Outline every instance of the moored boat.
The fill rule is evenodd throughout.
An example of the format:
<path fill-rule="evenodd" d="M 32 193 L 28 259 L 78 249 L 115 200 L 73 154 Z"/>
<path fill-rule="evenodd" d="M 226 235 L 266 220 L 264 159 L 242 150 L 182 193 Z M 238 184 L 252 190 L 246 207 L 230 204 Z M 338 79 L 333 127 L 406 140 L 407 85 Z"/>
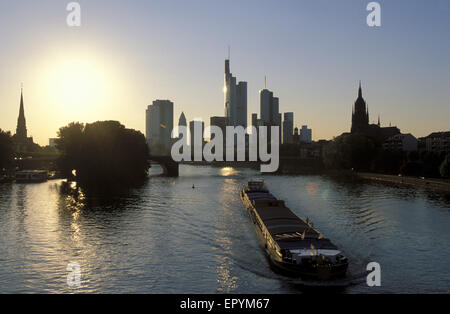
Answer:
<path fill-rule="evenodd" d="M 14 178 L 13 177 L 5 176 L 7 175 L 3 175 L 1 176 L 0 177 L 0 183 L 8 183 L 13 182 Z"/>
<path fill-rule="evenodd" d="M 326 280 L 344 277 L 348 267 L 348 260 L 332 242 L 315 229 L 309 220 L 303 221 L 285 205 L 284 201 L 279 200 L 268 191 L 263 182 L 259 181 L 251 181 L 241 191 L 241 198 L 253 223 L 260 242 L 264 248 L 272 265 L 284 274 L 303 279 Z"/>
<path fill-rule="evenodd" d="M 44 170 L 26 170 L 22 171 L 17 171 L 15 177 L 17 183 L 36 183 L 43 182 L 47 181 L 48 177 L 48 172 Z"/>

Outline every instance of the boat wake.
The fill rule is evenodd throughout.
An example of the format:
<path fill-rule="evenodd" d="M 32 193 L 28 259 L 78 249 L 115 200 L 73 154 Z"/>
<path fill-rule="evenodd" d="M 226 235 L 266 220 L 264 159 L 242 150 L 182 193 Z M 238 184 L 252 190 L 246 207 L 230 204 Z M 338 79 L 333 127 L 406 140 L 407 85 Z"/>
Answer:
<path fill-rule="evenodd" d="M 348 271 L 347 275 L 343 278 L 324 281 L 314 280 L 304 280 L 300 278 L 289 277 L 276 273 L 273 269 L 269 269 L 259 270 L 254 268 L 255 264 L 251 264 L 251 265 L 243 260 L 237 259 L 236 257 L 232 257 L 234 264 L 240 268 L 253 274 L 259 277 L 267 279 L 280 281 L 287 284 L 300 288 L 344 288 L 346 287 L 364 284 L 366 280 L 367 272 L 357 273 L 352 273 Z"/>

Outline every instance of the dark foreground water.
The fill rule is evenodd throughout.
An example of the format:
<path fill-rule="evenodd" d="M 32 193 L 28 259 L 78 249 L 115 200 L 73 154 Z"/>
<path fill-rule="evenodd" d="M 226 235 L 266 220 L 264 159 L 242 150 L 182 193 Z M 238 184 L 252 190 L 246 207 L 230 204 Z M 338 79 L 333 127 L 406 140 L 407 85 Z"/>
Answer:
<path fill-rule="evenodd" d="M 0 184 L 0 292 L 70 292 L 168 293 L 301 293 L 305 288 L 275 274 L 269 267 L 239 197 L 239 189 L 247 180 L 259 176 L 255 171 L 239 169 L 181 166 L 179 178 L 151 177 L 145 186 L 116 197 L 92 197 L 80 191 L 63 189 L 61 180 L 38 184 Z M 345 293 L 405 293 L 420 292 L 425 293 L 450 292 L 450 201 L 437 194 L 404 187 L 400 188 L 378 184 L 342 182 L 319 176 L 265 176 L 265 180 L 269 188 L 276 196 L 287 201 L 287 205 L 302 217 L 308 216 L 317 228 L 341 248 L 350 259 L 350 278 L 359 278 L 368 262 L 375 261 L 381 264 L 381 287 L 368 288 L 364 278 L 341 290 Z M 73 289 L 67 285 L 67 263 L 76 262 L 81 266 L 81 286 Z"/>

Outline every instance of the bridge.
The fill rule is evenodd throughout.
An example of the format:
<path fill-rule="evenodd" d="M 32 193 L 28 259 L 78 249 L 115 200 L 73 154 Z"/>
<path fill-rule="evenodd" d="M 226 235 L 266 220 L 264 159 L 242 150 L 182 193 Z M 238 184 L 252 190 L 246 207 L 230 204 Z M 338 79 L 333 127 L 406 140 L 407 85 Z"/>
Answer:
<path fill-rule="evenodd" d="M 42 156 L 30 154 L 31 156 L 20 158 L 16 158 L 14 164 L 20 169 L 44 169 L 52 171 L 58 170 L 57 163 L 58 155 L 46 155 Z M 172 156 L 150 156 L 149 159 L 151 161 L 159 164 L 163 170 L 164 176 L 175 177 L 179 177 L 179 166 L 177 162 L 173 161 Z"/>
<path fill-rule="evenodd" d="M 179 164 L 173 160 L 171 156 L 150 156 L 149 160 L 155 162 L 159 164 L 163 170 L 164 175 L 170 177 L 178 177 L 179 175 Z"/>
<path fill-rule="evenodd" d="M 14 166 L 21 170 L 31 170 L 35 169 L 38 170 L 46 170 L 53 171 L 58 170 L 57 161 L 58 156 L 54 154 L 48 155 L 29 153 L 22 157 L 16 157 L 14 160 Z"/>

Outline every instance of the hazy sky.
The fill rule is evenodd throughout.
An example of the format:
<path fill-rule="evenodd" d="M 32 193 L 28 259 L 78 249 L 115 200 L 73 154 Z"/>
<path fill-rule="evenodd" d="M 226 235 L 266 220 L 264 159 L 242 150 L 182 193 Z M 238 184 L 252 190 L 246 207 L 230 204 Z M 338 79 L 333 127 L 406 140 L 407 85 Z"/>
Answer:
<path fill-rule="evenodd" d="M 382 125 L 395 124 L 405 133 L 412 133 L 418 137 L 427 135 L 433 131 L 450 130 L 450 0 L 418 1 L 381 1 L 381 28 L 369 28 L 366 23 L 366 5 L 371 1 L 319 1 L 211 0 L 111 1 L 80 1 L 82 27 L 70 28 L 66 23 L 68 1 L 0 0 L 0 129 L 15 131 L 19 108 L 20 84 L 24 83 L 24 98 L 28 132 L 40 144 L 48 144 L 48 137 L 55 137 L 58 128 L 72 121 L 90 122 L 110 119 L 119 120 L 128 127 L 145 131 L 145 108 L 155 99 L 171 99 L 175 104 L 175 124 L 183 110 L 188 120 L 200 117 L 208 122 L 211 115 L 223 115 L 223 72 L 227 46 L 231 44 L 231 71 L 239 80 L 248 81 L 248 114 L 259 111 L 258 90 L 264 87 L 264 75 L 267 75 L 268 86 L 280 100 L 280 111 L 293 111 L 296 125 L 306 124 L 312 128 L 314 139 L 329 139 L 350 129 L 352 106 L 357 94 L 357 81 L 362 80 L 364 96 L 369 106 L 371 122 L 375 122 L 380 113 Z"/>

